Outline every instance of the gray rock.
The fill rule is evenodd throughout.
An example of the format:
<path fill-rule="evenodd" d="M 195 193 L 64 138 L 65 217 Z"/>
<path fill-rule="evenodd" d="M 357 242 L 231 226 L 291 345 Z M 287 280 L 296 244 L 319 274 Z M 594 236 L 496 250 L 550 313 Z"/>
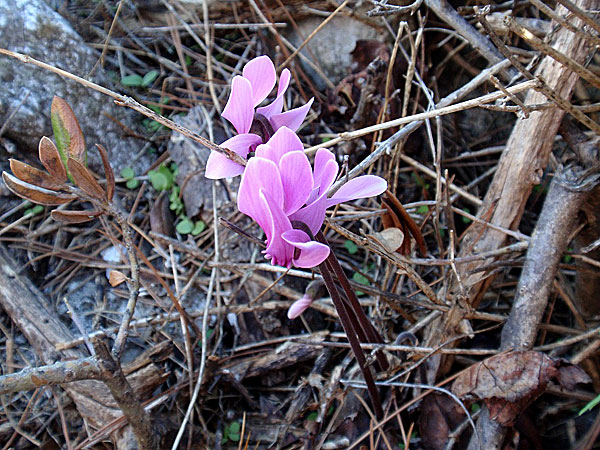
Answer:
<path fill-rule="evenodd" d="M 122 128 L 106 116 L 111 116 L 130 127 L 138 120 L 133 111 L 115 105 L 110 98 L 75 82 L 29 64 L 25 64 L 6 56 L 0 55 L 0 124 L 4 123 L 11 112 L 15 110 L 23 99 L 28 96 L 8 125 L 3 135 L 18 144 L 19 153 L 36 151 L 39 140 L 43 135 L 52 136 L 50 117 L 50 108 L 53 95 L 64 98 L 71 106 L 79 120 L 86 139 L 86 144 L 90 152 L 90 163 L 94 169 L 99 169 L 99 158 L 92 145 L 102 143 L 109 152 L 116 173 L 121 167 L 131 165 L 132 156 L 140 145 L 139 141 L 124 137 Z M 9 50 L 25 54 L 85 78 L 99 58 L 99 53 L 88 46 L 65 19 L 52 9 L 42 0 L 0 0 L 0 46 Z M 108 77 L 98 68 L 90 81 L 109 87 Z"/>
<path fill-rule="evenodd" d="M 362 39 L 374 39 L 381 36 L 381 32 L 377 29 L 362 21 L 346 15 L 338 14 L 313 37 L 301 52 L 310 59 L 309 49 L 318 61 L 318 63 L 330 80 L 335 84 L 339 83 L 345 76 L 349 74 L 352 61 L 351 53 L 356 45 L 356 41 Z M 321 17 L 309 17 L 298 21 L 298 27 L 305 38 L 325 20 Z M 316 84 L 318 89 L 322 90 L 326 88 L 325 82 L 311 67 L 298 58 L 303 68 Z M 290 41 L 297 47 L 304 41 L 294 30 L 289 36 Z"/>
<path fill-rule="evenodd" d="M 213 206 L 212 191 L 212 181 L 204 176 L 204 169 L 211 151 L 207 148 L 179 133 L 173 132 L 168 145 L 168 150 L 173 160 L 178 166 L 177 184 L 182 188 L 182 194 L 187 216 L 194 217 L 203 210 L 211 211 Z M 174 118 L 175 122 L 188 129 L 205 136 L 206 120 L 200 107 L 194 107 L 184 116 L 178 116 Z M 217 199 L 218 205 L 229 200 L 226 191 L 220 187 L 217 191 Z M 223 142 L 225 137 L 220 127 L 214 128 L 216 142 Z"/>

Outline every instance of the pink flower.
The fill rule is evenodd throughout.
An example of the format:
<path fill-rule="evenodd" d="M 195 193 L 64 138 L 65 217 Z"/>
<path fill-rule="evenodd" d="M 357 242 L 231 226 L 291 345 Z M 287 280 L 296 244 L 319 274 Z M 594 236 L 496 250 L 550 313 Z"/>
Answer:
<path fill-rule="evenodd" d="M 276 130 L 284 126 L 296 131 L 304 120 L 312 104 L 313 100 L 298 108 L 283 112 L 284 100 L 284 94 L 288 87 L 291 75 L 289 69 L 284 69 L 281 75 L 275 100 L 267 106 L 256 108 L 269 94 L 275 85 L 276 79 L 276 73 L 274 65 L 268 56 L 260 56 L 249 61 L 244 67 L 241 76 L 235 76 L 232 81 L 231 92 L 229 99 L 222 114 L 234 127 L 238 134 L 222 143 L 221 146 L 228 148 L 245 158 L 251 150 L 263 142 L 264 137 L 266 142 Z M 242 174 L 244 170 L 242 166 L 230 160 L 218 152 L 211 152 L 206 167 L 206 177 L 213 179 L 236 176 Z M 249 131 L 261 131 L 262 137 Z"/>
<path fill-rule="evenodd" d="M 358 177 L 348 182 L 330 198 L 326 197 L 337 176 L 339 168 L 334 156 L 329 150 L 321 149 L 317 152 L 313 172 L 300 140 L 292 130 L 284 126 L 278 129 L 268 142 L 257 147 L 255 156 L 249 159 L 242 177 L 238 195 L 238 209 L 256 221 L 266 234 L 266 245 L 265 256 L 271 260 L 272 264 L 288 267 L 294 266 L 308 268 L 322 263 L 329 254 L 329 249 L 326 245 L 313 241 L 307 233 L 292 226 L 292 221 L 304 222 L 313 234 L 317 233 L 324 221 L 326 209 L 330 206 L 346 201 L 378 195 L 386 190 L 387 182 L 380 177 L 369 175 Z"/>
<path fill-rule="evenodd" d="M 305 294 L 303 297 L 297 300 L 292 304 L 288 310 L 287 315 L 289 319 L 294 319 L 298 317 L 307 309 L 308 309 L 314 300 L 314 299 Z"/>

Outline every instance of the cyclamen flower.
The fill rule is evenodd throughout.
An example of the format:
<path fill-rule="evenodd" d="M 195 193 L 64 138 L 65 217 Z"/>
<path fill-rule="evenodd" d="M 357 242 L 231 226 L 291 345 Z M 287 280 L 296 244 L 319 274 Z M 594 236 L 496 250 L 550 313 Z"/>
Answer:
<path fill-rule="evenodd" d="M 275 85 L 276 79 L 276 72 L 273 63 L 268 56 L 260 56 L 249 61 L 244 67 L 241 76 L 235 76 L 232 81 L 231 94 L 222 114 L 234 127 L 238 134 L 222 143 L 221 146 L 228 148 L 244 158 L 259 144 L 267 141 L 275 131 L 284 126 L 294 131 L 298 129 L 304 120 L 312 104 L 313 100 L 298 108 L 283 112 L 284 100 L 284 95 L 289 85 L 291 74 L 287 68 L 282 71 L 275 100 L 267 106 L 256 108 L 269 94 Z M 209 156 L 206 167 L 206 178 L 216 179 L 235 176 L 243 173 L 244 167 L 232 161 L 221 154 L 213 151 Z M 261 136 L 250 131 L 260 132 Z"/>
<path fill-rule="evenodd" d="M 313 267 L 323 262 L 329 254 L 329 246 L 313 241 L 305 231 L 292 227 L 292 221 L 299 221 L 305 223 L 313 234 L 317 233 L 323 224 L 326 209 L 331 206 L 346 201 L 378 195 L 386 190 L 387 182 L 380 177 L 369 175 L 358 177 L 348 182 L 328 199 L 327 195 L 337 176 L 339 168 L 334 156 L 329 150 L 319 149 L 315 158 L 314 172 L 303 150 L 303 145 L 295 133 L 287 127 L 281 127 L 266 144 L 257 145 L 256 156 L 249 159 L 241 181 L 238 196 L 238 209 L 256 221 L 266 234 L 266 246 L 265 255 L 274 265 L 302 267 L 306 268 Z"/>

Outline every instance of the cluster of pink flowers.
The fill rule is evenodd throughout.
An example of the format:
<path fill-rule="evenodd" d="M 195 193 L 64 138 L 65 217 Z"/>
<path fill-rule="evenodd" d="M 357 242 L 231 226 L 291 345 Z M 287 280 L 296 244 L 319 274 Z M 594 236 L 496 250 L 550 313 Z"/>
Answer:
<path fill-rule="evenodd" d="M 245 64 L 242 76 L 235 76 L 232 81 L 231 94 L 222 115 L 232 124 L 238 134 L 221 144 L 246 159 L 252 151 L 255 155 L 249 158 L 245 168 L 216 152 L 212 152 L 207 163 L 206 176 L 213 179 L 242 175 L 238 196 L 238 209 L 259 224 L 266 234 L 265 256 L 275 265 L 309 268 L 317 266 L 328 257 L 330 250 L 328 246 L 313 240 L 308 233 L 293 226 L 292 222 L 303 222 L 313 235 L 319 231 L 324 221 L 327 208 L 342 202 L 379 195 L 386 190 L 387 184 L 384 179 L 371 175 L 357 177 L 344 184 L 334 195 L 327 196 L 338 174 L 339 168 L 334 156 L 328 149 L 317 150 L 313 168 L 304 152 L 303 144 L 295 133 L 306 117 L 313 100 L 298 108 L 284 112 L 284 94 L 290 82 L 290 73 L 287 68 L 282 72 L 275 100 L 269 105 L 257 108 L 267 97 L 275 85 L 276 79 L 275 67 L 267 56 L 260 56 Z"/>

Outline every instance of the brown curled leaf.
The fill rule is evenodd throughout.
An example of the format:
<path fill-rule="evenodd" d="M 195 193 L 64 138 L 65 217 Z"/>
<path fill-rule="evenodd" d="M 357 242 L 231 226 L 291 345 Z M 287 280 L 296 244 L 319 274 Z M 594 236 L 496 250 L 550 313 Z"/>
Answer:
<path fill-rule="evenodd" d="M 566 388 L 573 388 L 576 383 L 583 383 L 591 381 L 585 372 L 579 368 L 562 360 L 549 357 L 543 353 L 535 351 L 514 351 L 495 355 L 473 365 L 458 376 L 452 386 L 452 392 L 461 398 L 475 398 L 484 400 L 490 412 L 492 419 L 504 426 L 512 426 L 517 418 L 526 408 L 529 404 L 545 391 L 551 380 L 556 380 Z M 569 379 L 570 383 L 565 383 L 564 379 Z"/>
<path fill-rule="evenodd" d="M 118 286 L 127 280 L 127 278 L 122 272 L 114 270 L 109 271 L 109 282 L 113 288 Z"/>
<path fill-rule="evenodd" d="M 51 175 L 34 167 L 22 162 L 11 158 L 9 161 L 11 170 L 15 176 L 24 182 L 50 190 L 56 191 L 60 190 L 61 183 L 57 183 Z"/>
<path fill-rule="evenodd" d="M 6 185 L 15 195 L 35 203 L 48 206 L 52 206 L 64 204 L 74 200 L 76 196 L 68 194 L 56 192 L 39 187 L 20 180 L 4 171 L 2 175 L 4 181 Z"/>
<path fill-rule="evenodd" d="M 70 223 L 72 224 L 88 222 L 100 216 L 104 212 L 100 211 L 91 210 L 85 211 L 78 211 L 68 210 L 66 211 L 56 210 L 51 211 L 51 215 L 53 219 L 58 221 Z"/>
<path fill-rule="evenodd" d="M 106 181 L 106 186 L 107 198 L 108 202 L 111 202 L 113 198 L 115 189 L 115 176 L 109 161 L 108 154 L 104 146 L 100 144 L 95 144 L 100 154 L 102 161 L 104 169 Z"/>
<path fill-rule="evenodd" d="M 427 252 L 426 244 L 419 227 L 406 211 L 399 200 L 388 190 L 387 190 L 385 194 L 391 208 L 408 230 L 413 237 L 414 237 L 420 252 L 423 257 L 426 256 Z"/>
<path fill-rule="evenodd" d="M 70 173 L 76 186 L 80 188 L 89 195 L 99 200 L 106 200 L 106 193 L 96 180 L 90 170 L 77 160 L 72 158 L 67 158 L 67 166 Z"/>
<path fill-rule="evenodd" d="M 51 119 L 54 135 L 58 149 L 64 163 L 70 157 L 81 162 L 85 162 L 86 157 L 85 142 L 83 134 L 78 121 L 74 113 L 68 103 L 60 97 L 54 96 L 51 106 Z"/>
<path fill-rule="evenodd" d="M 67 175 L 65 167 L 61 159 L 60 154 L 56 146 L 49 137 L 45 136 L 41 138 L 39 145 L 39 159 L 51 176 L 59 183 L 63 183 L 67 181 Z"/>

